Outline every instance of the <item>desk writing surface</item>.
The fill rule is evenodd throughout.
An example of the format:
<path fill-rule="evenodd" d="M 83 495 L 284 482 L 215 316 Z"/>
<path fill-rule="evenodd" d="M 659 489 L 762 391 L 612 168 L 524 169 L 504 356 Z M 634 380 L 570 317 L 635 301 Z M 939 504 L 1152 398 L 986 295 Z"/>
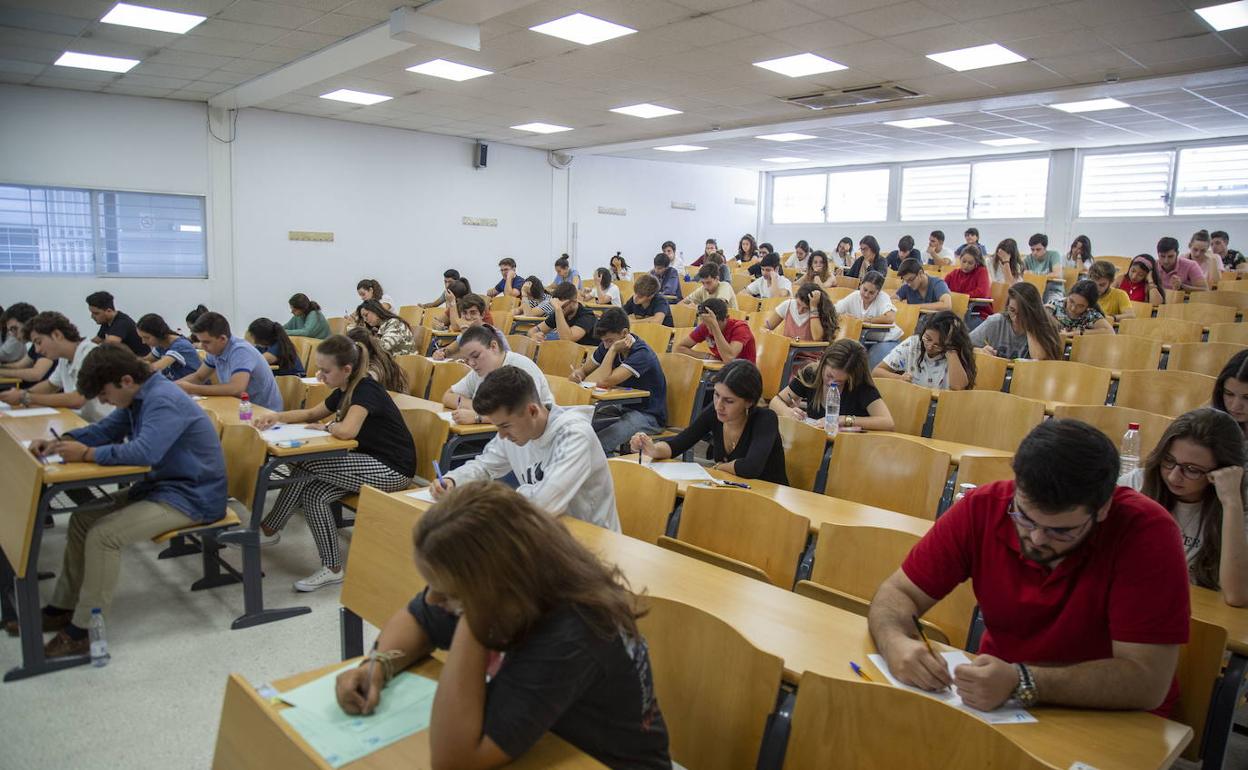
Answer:
<path fill-rule="evenodd" d="M 1248 656 L 1248 608 L 1228 606 L 1219 592 L 1192 585 L 1190 592 L 1192 616 L 1198 619 L 1226 629 L 1228 633 L 1228 648 L 1236 654 Z"/>
<path fill-rule="evenodd" d="M 890 431 L 867 431 L 868 433 L 894 436 L 919 443 L 950 455 L 953 466 L 959 465 L 962 457 L 967 456 L 996 457 L 1013 457 L 1013 452 L 974 445 Z M 829 442 L 833 441 L 829 437 Z"/>
<path fill-rule="evenodd" d="M 608 402 L 613 401 L 646 398 L 650 397 L 650 392 L 642 389 L 618 388 L 606 389 L 591 388 L 591 397 L 593 401 L 599 401 Z"/>
<path fill-rule="evenodd" d="M 59 408 L 56 415 L 28 417 L 13 419 L 0 417 L 0 426 L 19 443 L 32 440 L 53 439 L 52 430 L 60 434 L 88 426 L 87 422 L 72 411 Z M 151 469 L 147 466 L 115 465 L 101 465 L 86 462 L 50 463 L 44 466 L 43 484 L 65 483 L 146 473 Z"/>
<path fill-rule="evenodd" d="M 326 433 L 324 438 L 308 439 L 300 447 L 281 447 L 266 443 L 266 448 L 269 455 L 276 457 L 293 457 L 335 449 L 347 451 L 358 447 L 357 441 L 338 439 Z M 224 425 L 235 425 L 242 424 L 238 417 L 238 406 L 241 400 L 228 396 L 210 396 L 196 401 L 205 411 L 210 411 L 218 417 Z M 252 404 L 253 418 L 273 413 L 273 411 L 261 406 Z"/>
<path fill-rule="evenodd" d="M 401 410 L 417 409 L 442 413 L 448 413 L 452 411 L 440 402 L 396 392 L 388 391 L 397 407 Z M 484 422 L 479 424 L 459 424 L 450 422 L 450 433 L 458 435 L 471 435 L 495 433 L 497 429 L 493 424 Z"/>

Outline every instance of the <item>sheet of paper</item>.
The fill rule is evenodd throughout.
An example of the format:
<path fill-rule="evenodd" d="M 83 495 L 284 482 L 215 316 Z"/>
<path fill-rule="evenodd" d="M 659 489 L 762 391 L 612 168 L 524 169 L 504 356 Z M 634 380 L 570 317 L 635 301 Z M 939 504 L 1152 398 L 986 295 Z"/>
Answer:
<path fill-rule="evenodd" d="M 191 396 L 192 400 L 199 401 L 206 400 L 207 396 L 197 395 L 193 395 Z"/>
<path fill-rule="evenodd" d="M 321 383 L 316 377 L 304 377 L 300 379 L 303 384 L 310 385 L 316 385 Z"/>
<path fill-rule="evenodd" d="M 0 402 L 0 412 L 12 410 L 12 406 L 6 402 Z"/>
<path fill-rule="evenodd" d="M 894 678 L 883 655 L 873 654 L 868 657 L 892 685 L 928 696 L 965 711 L 990 724 L 1011 724 L 1032 723 L 1039 721 L 1025 709 L 1001 707 L 991 712 L 981 711 L 966 705 L 953 689 L 942 692 L 931 692 L 904 684 Z M 971 662 L 965 651 L 945 651 L 941 654 L 946 660 L 951 676 L 955 667 Z"/>
<path fill-rule="evenodd" d="M 6 411 L 5 416 L 13 418 L 43 416 L 53 416 L 59 413 L 57 409 L 45 407 L 35 407 L 37 408 L 17 409 Z"/>
<path fill-rule="evenodd" d="M 596 388 L 596 383 L 589 381 L 582 381 L 580 384 L 581 387 L 588 389 L 592 389 Z"/>
<path fill-rule="evenodd" d="M 713 481 L 713 479 L 703 466 L 696 463 L 684 462 L 659 462 L 648 465 L 651 469 L 666 479 L 677 481 Z"/>
<path fill-rule="evenodd" d="M 430 487 L 427 487 L 416 491 L 407 493 L 408 497 L 413 499 L 431 503 L 435 502 L 430 491 Z"/>
<path fill-rule="evenodd" d="M 336 701 L 335 681 L 340 669 L 281 695 L 282 700 L 294 707 L 281 711 L 282 717 L 332 766 L 337 768 L 428 727 L 437 682 L 406 672 L 400 673 L 384 689 L 376 713 L 366 716 L 351 716 L 343 712 Z"/>
<path fill-rule="evenodd" d="M 437 412 L 438 417 L 448 422 L 448 423 L 455 424 L 453 419 L 452 412 L 448 411 L 443 412 Z"/>
<path fill-rule="evenodd" d="M 292 425 L 279 423 L 261 432 L 262 437 L 269 443 L 274 444 L 284 441 L 301 440 L 320 438 L 326 438 L 329 434 L 325 431 L 308 428 L 302 425 Z"/>
<path fill-rule="evenodd" d="M 52 453 L 54 454 L 46 454 L 39 458 L 44 464 L 57 464 L 64 463 L 64 459 L 58 454 Z M 32 442 L 31 440 L 22 440 L 21 444 L 24 449 L 29 449 Z"/>

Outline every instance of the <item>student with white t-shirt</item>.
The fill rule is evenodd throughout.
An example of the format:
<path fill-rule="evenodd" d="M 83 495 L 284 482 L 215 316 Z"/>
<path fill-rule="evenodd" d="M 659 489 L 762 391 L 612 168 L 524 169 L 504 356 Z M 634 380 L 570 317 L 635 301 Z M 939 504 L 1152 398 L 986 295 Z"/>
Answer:
<path fill-rule="evenodd" d="M 771 298 L 792 296 L 792 281 L 781 274 L 779 270 L 779 255 L 769 253 L 759 263 L 761 270 L 761 276 L 747 285 L 746 292 L 755 297 L 766 299 Z"/>
<path fill-rule="evenodd" d="M 1118 485 L 1131 487 L 1159 503 L 1173 515 L 1181 531 L 1192 584 L 1213 590 L 1220 590 L 1227 605 L 1248 606 L 1248 513 L 1245 509 L 1244 466 L 1248 458 L 1241 428 L 1229 415 L 1212 408 L 1201 408 L 1181 415 L 1173 421 L 1141 467 L 1119 478 Z"/>
<path fill-rule="evenodd" d="M 473 400 L 482 381 L 488 374 L 503 366 L 514 366 L 526 372 L 533 379 L 538 390 L 540 403 L 549 407 L 555 403 L 546 377 L 533 360 L 516 352 L 503 350 L 496 334 L 487 326 L 473 326 L 464 331 L 460 338 L 459 357 L 469 366 L 470 372 L 451 386 L 441 398 L 443 404 L 453 410 L 452 415 L 455 422 L 461 424 L 479 424 L 485 420 L 473 408 Z"/>
<path fill-rule="evenodd" d="M 58 359 L 56 367 L 48 379 L 23 390 L 13 389 L 0 392 L 0 400 L 11 405 L 75 409 L 88 422 L 97 422 L 113 411 L 113 407 L 103 404 L 98 398 L 86 399 L 77 391 L 78 374 L 88 353 L 97 347 L 96 343 L 83 339 L 76 327 L 63 314 L 46 310 L 28 321 L 30 341 L 41 356 Z"/>
<path fill-rule="evenodd" d="M 797 341 L 832 342 L 835 338 L 840 325 L 834 305 L 820 286 L 814 283 L 803 283 L 793 298 L 781 302 L 764 321 L 764 326 L 769 330 L 779 329 L 784 336 Z M 794 361 L 811 362 L 818 360 L 822 351 L 818 349 L 804 349 L 795 355 Z"/>
<path fill-rule="evenodd" d="M 920 334 L 912 335 L 891 351 L 872 372 L 874 378 L 897 379 L 935 389 L 967 390 L 974 387 L 976 376 L 976 363 L 971 342 L 965 323 L 951 311 L 940 311 L 928 318 Z"/>
<path fill-rule="evenodd" d="M 600 267 L 595 270 L 595 280 L 591 283 L 585 285 L 582 290 L 587 302 L 618 307 L 623 305 L 619 288 L 613 283 L 612 274 L 609 269 Z"/>
<path fill-rule="evenodd" d="M 896 346 L 902 335 L 902 330 L 894 324 L 896 316 L 896 308 L 888 294 L 883 291 L 884 275 L 874 270 L 867 272 L 860 282 L 859 288 L 835 303 L 836 314 L 862 319 L 867 324 L 890 324 L 888 331 L 865 330 L 863 344 L 869 349 L 869 367 L 873 368 Z"/>

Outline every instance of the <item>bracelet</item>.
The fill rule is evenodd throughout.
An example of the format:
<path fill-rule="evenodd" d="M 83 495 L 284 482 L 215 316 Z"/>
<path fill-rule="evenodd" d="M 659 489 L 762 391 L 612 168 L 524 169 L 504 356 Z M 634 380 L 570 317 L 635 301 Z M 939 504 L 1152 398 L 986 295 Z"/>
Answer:
<path fill-rule="evenodd" d="M 30 391 L 28 390 L 22 392 L 20 399 L 21 405 L 24 407 L 28 407 L 30 404 L 32 395 Z"/>
<path fill-rule="evenodd" d="M 380 652 L 374 647 L 369 654 L 359 665 L 361 667 L 374 663 L 381 666 L 383 677 L 383 686 L 393 679 L 396 672 L 394 671 L 395 661 L 404 655 L 403 651 L 397 649 L 384 652 Z"/>

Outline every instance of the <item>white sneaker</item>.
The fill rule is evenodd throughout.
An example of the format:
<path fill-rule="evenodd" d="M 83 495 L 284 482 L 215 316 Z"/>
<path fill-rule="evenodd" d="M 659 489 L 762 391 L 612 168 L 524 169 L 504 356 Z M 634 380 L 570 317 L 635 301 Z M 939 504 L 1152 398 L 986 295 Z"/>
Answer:
<path fill-rule="evenodd" d="M 280 542 L 281 536 L 280 531 L 270 536 L 265 534 L 262 529 L 259 532 L 259 545 L 262 547 L 266 547 L 275 545 Z"/>
<path fill-rule="evenodd" d="M 294 585 L 295 590 L 302 592 L 311 592 L 328 585 L 342 583 L 344 575 L 343 570 L 336 573 L 324 566 L 308 577 L 295 582 Z"/>

